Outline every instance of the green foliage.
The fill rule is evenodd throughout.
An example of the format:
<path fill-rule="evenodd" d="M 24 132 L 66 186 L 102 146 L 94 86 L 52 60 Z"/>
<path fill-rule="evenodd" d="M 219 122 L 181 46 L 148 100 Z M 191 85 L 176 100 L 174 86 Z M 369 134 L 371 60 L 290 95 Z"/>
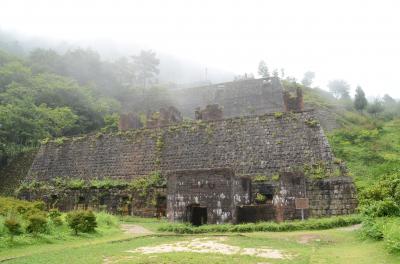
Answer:
<path fill-rule="evenodd" d="M 254 176 L 252 180 L 254 181 L 252 182 L 263 182 L 268 181 L 268 176 L 264 175 L 257 175 L 255 176 Z"/>
<path fill-rule="evenodd" d="M 304 230 L 320 230 L 347 226 L 361 223 L 362 219 L 359 215 L 352 215 L 350 216 L 345 216 L 314 219 L 310 219 L 303 221 L 288 221 L 280 223 L 270 222 L 265 222 L 241 224 L 234 225 L 230 224 L 214 225 L 204 225 L 196 227 L 186 224 L 168 224 L 159 228 L 159 231 L 166 232 L 171 232 L 183 234 L 190 234 L 211 233 L 218 232 L 216 233 L 237 232 L 282 232 Z"/>
<path fill-rule="evenodd" d="M 389 253 L 398 254 L 400 253 L 400 218 L 396 217 L 371 218 L 369 217 L 363 220 L 363 225 L 359 232 L 362 238 L 366 239 L 379 240 L 383 240 L 385 247 Z"/>
<path fill-rule="evenodd" d="M 99 226 L 110 227 L 118 227 L 119 225 L 118 219 L 114 216 L 105 212 L 99 212 L 97 213 L 96 214 L 96 219 L 97 223 Z"/>
<path fill-rule="evenodd" d="M 374 183 L 366 187 L 362 188 L 359 195 L 360 205 L 361 210 L 364 214 L 372 217 L 393 216 L 400 216 L 400 174 L 395 173 L 390 175 L 382 177 L 381 179 Z"/>
<path fill-rule="evenodd" d="M 159 171 L 156 171 L 149 175 L 149 176 L 136 179 L 129 183 L 129 187 L 133 190 L 137 192 L 142 197 L 146 197 L 149 193 L 150 188 L 153 187 L 165 187 L 166 185 L 166 179 L 163 177 Z"/>
<path fill-rule="evenodd" d="M 274 181 L 279 181 L 280 177 L 280 175 L 279 174 L 276 174 L 272 175 L 271 179 Z"/>
<path fill-rule="evenodd" d="M 257 193 L 255 199 L 256 203 L 261 204 L 266 202 L 266 196 L 260 193 Z"/>
<path fill-rule="evenodd" d="M 47 231 L 47 218 L 42 214 L 36 214 L 28 217 L 28 224 L 26 228 L 26 231 L 29 233 L 37 234 L 39 233 L 43 233 Z"/>
<path fill-rule="evenodd" d="M 157 152 L 161 152 L 164 147 L 164 141 L 162 136 L 160 134 L 157 138 L 156 143 L 156 148 Z"/>
<path fill-rule="evenodd" d="M 13 213 L 12 215 L 5 219 L 4 224 L 5 227 L 10 235 L 10 236 L 12 240 L 15 235 L 18 235 L 23 232 L 22 231 L 21 228 L 21 224 L 17 218 Z"/>
<path fill-rule="evenodd" d="M 375 240 L 382 240 L 384 236 L 383 235 L 382 227 L 381 223 L 376 222 L 373 218 L 367 218 L 363 220 L 362 227 L 360 230 L 360 235 L 365 238 L 369 238 Z"/>
<path fill-rule="evenodd" d="M 306 125 L 310 127 L 317 127 L 319 125 L 319 121 L 314 119 L 307 119 L 305 122 Z"/>
<path fill-rule="evenodd" d="M 35 214 L 44 210 L 44 206 L 45 207 L 43 202 L 30 202 L 13 198 L 9 197 L 0 197 L 0 215 L 7 216 L 9 212 L 14 212 L 24 217 Z"/>
<path fill-rule="evenodd" d="M 90 181 L 88 187 L 92 188 L 107 189 L 114 188 L 125 187 L 129 185 L 130 184 L 126 181 L 110 179 L 103 179 L 101 180 L 95 179 Z"/>
<path fill-rule="evenodd" d="M 400 229 L 399 225 L 391 224 L 393 225 L 389 225 L 384 232 L 384 238 L 385 248 L 391 253 L 399 254 L 400 252 Z"/>
<path fill-rule="evenodd" d="M 359 85 L 356 89 L 356 92 L 354 100 L 354 105 L 355 109 L 361 112 L 367 107 L 368 103 L 364 92 L 360 86 Z"/>
<path fill-rule="evenodd" d="M 68 182 L 68 187 L 72 189 L 81 189 L 85 187 L 85 181 L 82 179 L 73 179 Z"/>
<path fill-rule="evenodd" d="M 63 224 L 63 220 L 62 220 L 60 211 L 57 209 L 51 209 L 48 214 L 50 219 L 53 224 L 57 226 L 61 226 Z"/>
<path fill-rule="evenodd" d="M 381 101 L 377 99 L 375 99 L 373 103 L 368 105 L 367 110 L 370 114 L 376 117 L 376 116 L 384 111 L 384 107 Z"/>
<path fill-rule="evenodd" d="M 104 116 L 104 126 L 101 130 L 101 131 L 106 133 L 117 132 L 118 130 L 120 115 L 116 113 L 112 113 L 114 114 L 108 114 Z"/>
<path fill-rule="evenodd" d="M 76 236 L 78 232 L 87 233 L 94 232 L 96 227 L 97 227 L 96 217 L 92 211 L 72 211 L 67 214 L 66 219 L 68 225 L 74 232 Z"/>
<path fill-rule="evenodd" d="M 275 118 L 278 119 L 282 118 L 283 117 L 283 113 L 281 112 L 275 112 L 274 115 Z"/>
<path fill-rule="evenodd" d="M 303 166 L 303 170 L 306 177 L 308 177 L 312 179 L 322 179 L 326 178 L 330 176 L 330 174 L 325 163 L 321 161 L 313 164 L 306 164 Z"/>

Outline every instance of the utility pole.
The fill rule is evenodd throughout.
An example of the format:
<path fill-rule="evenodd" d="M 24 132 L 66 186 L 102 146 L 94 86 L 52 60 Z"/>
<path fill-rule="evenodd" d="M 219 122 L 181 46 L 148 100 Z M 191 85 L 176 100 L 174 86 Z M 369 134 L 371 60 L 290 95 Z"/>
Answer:
<path fill-rule="evenodd" d="M 209 80 L 208 79 L 208 70 L 206 66 L 205 71 L 205 81 Z"/>

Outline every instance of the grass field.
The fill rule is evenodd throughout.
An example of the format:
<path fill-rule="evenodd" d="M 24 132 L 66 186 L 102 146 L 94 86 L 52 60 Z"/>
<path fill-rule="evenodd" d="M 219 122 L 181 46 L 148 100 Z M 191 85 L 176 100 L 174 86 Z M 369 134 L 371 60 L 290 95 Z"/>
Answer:
<path fill-rule="evenodd" d="M 264 232 L 225 234 L 183 235 L 168 233 L 157 233 L 158 228 L 164 222 L 152 219 L 125 218 L 123 223 L 141 226 L 153 232 L 152 234 L 128 234 L 116 229 L 107 234 L 91 235 L 80 236 L 73 240 L 63 241 L 52 241 L 48 243 L 0 249 L 0 262 L 13 263 L 108 263 L 214 263 L 349 263 L 353 264 L 400 263 L 400 256 L 388 254 L 382 242 L 362 240 L 354 229 L 348 228 L 342 228 L 318 231 L 274 232 Z M 144 247 L 151 250 L 179 249 L 176 245 L 180 245 L 180 251 L 186 244 L 186 252 L 152 253 L 143 255 Z M 206 249 L 209 244 L 216 248 L 211 252 L 198 253 L 189 251 L 195 251 L 199 248 Z M 253 253 L 265 250 L 273 254 L 267 257 L 254 254 Z M 238 250 L 230 253 L 230 249 Z"/>

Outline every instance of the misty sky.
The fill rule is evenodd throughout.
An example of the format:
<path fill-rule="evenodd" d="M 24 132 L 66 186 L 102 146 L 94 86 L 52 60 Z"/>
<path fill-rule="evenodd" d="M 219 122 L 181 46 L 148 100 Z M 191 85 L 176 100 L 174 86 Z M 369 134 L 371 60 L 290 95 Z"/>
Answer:
<path fill-rule="evenodd" d="M 257 66 L 260 59 L 264 59 L 270 68 L 285 68 L 287 73 L 301 79 L 302 74 L 308 70 L 316 72 L 315 84 L 326 89 L 327 81 L 337 78 L 345 79 L 352 85 L 353 91 L 357 84 L 362 86 L 368 95 L 382 95 L 388 93 L 400 99 L 400 81 L 398 77 L 400 58 L 400 1 L 353 1 L 349 0 L 321 1 L 294 0 L 264 1 L 205 0 L 189 1 L 154 0 L 133 1 L 67 0 L 63 1 L 49 0 L 22 1 L 18 0 L 0 0 L 0 29 L 14 31 L 32 36 L 43 37 L 85 45 L 103 41 L 112 42 L 126 46 L 132 44 L 189 59 L 203 65 L 220 68 L 240 74 L 246 72 L 257 73 Z"/>

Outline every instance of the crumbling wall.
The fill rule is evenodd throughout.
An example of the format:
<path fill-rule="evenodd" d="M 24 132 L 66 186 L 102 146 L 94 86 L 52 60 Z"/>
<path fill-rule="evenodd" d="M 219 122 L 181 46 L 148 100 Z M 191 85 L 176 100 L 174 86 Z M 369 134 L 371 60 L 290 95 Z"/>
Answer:
<path fill-rule="evenodd" d="M 309 197 L 310 203 L 310 215 L 314 217 L 318 217 L 338 215 L 349 214 L 355 213 L 357 206 L 356 187 L 351 177 L 336 177 L 335 178 L 316 180 L 309 180 L 307 183 L 307 197 Z"/>
<path fill-rule="evenodd" d="M 147 125 L 146 123 L 147 128 L 154 128 L 161 127 L 169 125 L 176 123 L 182 122 L 183 119 L 181 114 L 178 109 L 172 106 L 171 106 L 167 108 L 162 108 L 156 113 L 151 114 L 148 118 Z"/>
<path fill-rule="evenodd" d="M 184 115 L 190 117 L 194 118 L 194 114 L 193 110 L 199 107 L 204 108 L 210 104 L 217 104 L 223 107 L 224 117 L 232 117 L 250 115 L 257 115 L 271 112 L 284 111 L 284 107 L 282 95 L 283 89 L 279 79 L 274 77 L 272 78 L 254 79 L 242 80 L 200 87 L 188 88 L 180 90 L 174 92 L 174 97 L 177 108 L 181 110 Z"/>
<path fill-rule="evenodd" d="M 306 198 L 306 179 L 303 172 L 284 172 L 280 174 L 279 185 L 279 189 L 275 194 L 273 198 L 273 204 L 276 210 L 275 216 L 277 221 L 282 221 L 286 219 L 301 219 L 301 211 L 296 209 L 295 204 L 296 198 Z M 305 217 L 309 216 L 308 215 L 308 210 L 305 211 Z"/>
<path fill-rule="evenodd" d="M 132 179 L 142 176 L 146 176 L 157 170 L 162 172 L 174 170 L 230 167 L 237 176 L 262 174 L 269 175 L 283 171 L 287 171 L 294 167 L 301 167 L 307 164 L 319 162 L 333 164 L 333 157 L 328 143 L 319 124 L 315 122 L 313 112 L 303 112 L 299 113 L 274 113 L 261 116 L 234 118 L 216 121 L 186 122 L 161 128 L 149 129 L 142 129 L 112 134 L 100 134 L 79 138 L 71 138 L 42 145 L 31 167 L 29 177 L 44 181 L 58 177 L 65 179 L 77 178 L 84 179 L 102 179 L 106 178 L 119 179 Z"/>
<path fill-rule="evenodd" d="M 214 104 L 212 105 L 208 105 L 203 109 L 197 108 L 195 111 L 195 119 L 198 120 L 210 121 L 211 120 L 219 120 L 223 119 L 223 111 L 221 107 L 220 108 L 218 104 Z"/>
<path fill-rule="evenodd" d="M 302 219 L 301 209 L 296 208 L 296 200 L 303 199 L 308 201 L 309 207 L 303 209 L 303 218 L 351 214 L 355 213 L 357 207 L 356 190 L 352 178 L 348 177 L 335 177 L 323 179 L 315 179 L 309 178 L 302 172 L 284 172 L 279 175 L 279 179 L 253 183 L 253 197 L 258 193 L 262 194 L 273 195 L 273 199 L 272 203 L 267 199 L 263 204 L 240 206 L 238 214 L 238 218 L 240 222 L 254 222 L 272 220 L 281 221 L 289 219 Z M 253 204 L 257 202 L 253 199 Z"/>
<path fill-rule="evenodd" d="M 48 209 L 53 208 L 57 208 L 63 211 L 67 211 L 79 209 L 105 210 L 114 214 L 131 215 L 146 217 L 153 217 L 162 215 L 165 211 L 166 204 L 157 203 L 157 197 L 166 197 L 166 192 L 165 188 L 152 188 L 144 195 L 132 190 L 127 187 L 97 188 L 64 188 L 66 189 L 53 188 L 49 189 L 37 187 L 39 188 L 25 189 L 21 190 L 18 195 L 19 198 L 32 201 L 41 200 L 47 205 Z"/>
<path fill-rule="evenodd" d="M 235 179 L 233 171 L 229 169 L 203 169 L 199 170 L 187 170 L 170 172 L 167 176 L 167 187 L 168 191 L 167 202 L 167 214 L 170 221 L 187 221 L 188 208 L 192 205 L 205 207 L 207 211 L 207 223 L 223 223 L 235 221 L 235 209 L 236 205 L 244 204 L 250 202 L 249 196 L 250 190 L 249 185 L 249 181 L 245 179 Z"/>
<path fill-rule="evenodd" d="M 296 90 L 296 94 L 294 95 L 293 95 L 288 91 L 283 91 L 283 100 L 285 108 L 285 111 L 303 111 L 304 109 L 303 94 L 302 89 L 298 87 Z"/>
<path fill-rule="evenodd" d="M 121 114 L 120 116 L 118 128 L 119 130 L 124 131 L 132 129 L 137 129 L 143 127 L 143 124 L 142 124 L 138 115 L 132 113 L 128 113 L 126 114 Z"/>

